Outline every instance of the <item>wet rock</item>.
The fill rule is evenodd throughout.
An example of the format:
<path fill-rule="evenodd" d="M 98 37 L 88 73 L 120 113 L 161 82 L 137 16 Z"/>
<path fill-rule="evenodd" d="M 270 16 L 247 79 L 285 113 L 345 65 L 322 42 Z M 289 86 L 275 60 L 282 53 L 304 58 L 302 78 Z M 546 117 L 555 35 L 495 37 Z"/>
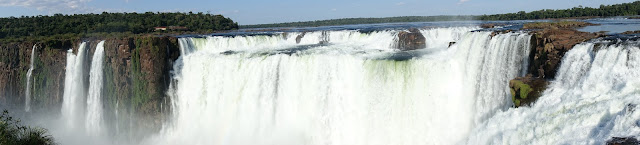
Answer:
<path fill-rule="evenodd" d="M 532 32 L 533 35 L 532 40 L 532 49 L 530 55 L 530 63 L 529 73 L 536 77 L 550 79 L 554 78 L 559 68 L 560 64 L 562 58 L 566 52 L 573 48 L 576 44 L 581 43 L 594 38 L 601 37 L 595 33 L 582 32 L 572 29 L 544 29 Z"/>
<path fill-rule="evenodd" d="M 484 23 L 486 24 L 481 24 L 480 27 L 483 28 L 493 28 L 497 25 L 493 23 Z"/>
<path fill-rule="evenodd" d="M 413 50 L 426 48 L 426 39 L 418 29 L 413 28 L 406 31 L 399 32 L 397 36 L 398 40 L 396 45 L 395 45 L 397 49 L 402 50 Z"/>
<path fill-rule="evenodd" d="M 607 141 L 606 144 L 607 145 L 640 145 L 640 141 L 639 141 L 634 137 L 613 137 L 613 138 Z"/>
<path fill-rule="evenodd" d="M 324 31 L 321 33 L 321 37 L 320 35 L 321 39 L 320 42 L 317 44 L 328 44 L 330 41 L 330 35 L 328 31 Z"/>
<path fill-rule="evenodd" d="M 627 31 L 620 34 L 640 34 L 640 30 L 636 30 L 638 31 Z"/>
<path fill-rule="evenodd" d="M 449 42 L 448 48 L 449 47 L 450 47 L 456 43 L 457 42 Z"/>
<path fill-rule="evenodd" d="M 296 37 L 296 44 L 299 44 L 300 43 L 302 38 L 304 38 L 304 37 L 306 33 L 307 32 L 304 32 L 302 33 L 297 36 Z"/>
<path fill-rule="evenodd" d="M 485 24 L 481 24 L 480 27 L 486 29 L 492 28 L 501 27 L 507 26 L 507 24 L 501 23 L 483 23 Z"/>
<path fill-rule="evenodd" d="M 556 22 L 541 22 L 527 23 L 523 25 L 523 29 L 549 29 L 568 28 L 576 28 L 581 27 L 598 25 L 599 24 L 587 23 L 589 22 L 575 21 L 560 21 Z"/>
<path fill-rule="evenodd" d="M 512 80 L 509 83 L 510 90 L 513 103 L 515 108 L 522 106 L 528 106 L 532 104 L 540 97 L 542 93 L 546 88 L 549 83 L 545 80 L 540 78 L 535 78 L 530 75 L 526 77 L 519 77 Z"/>

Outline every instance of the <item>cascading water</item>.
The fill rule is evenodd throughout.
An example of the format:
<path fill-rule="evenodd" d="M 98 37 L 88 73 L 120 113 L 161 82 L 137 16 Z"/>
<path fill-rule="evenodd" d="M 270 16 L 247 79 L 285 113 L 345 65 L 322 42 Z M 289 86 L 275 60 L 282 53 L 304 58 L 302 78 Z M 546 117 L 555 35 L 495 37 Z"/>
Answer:
<path fill-rule="evenodd" d="M 74 55 L 71 49 L 67 52 L 67 60 L 65 78 L 65 84 L 62 109 L 62 117 L 67 126 L 69 130 L 74 130 L 78 125 L 83 118 L 84 112 L 84 98 L 86 95 L 84 87 L 84 73 L 83 69 L 84 61 L 88 47 L 86 42 L 82 42 L 78 49 L 77 55 Z"/>
<path fill-rule="evenodd" d="M 535 104 L 530 107 L 513 108 L 507 111 L 498 113 L 477 127 L 470 135 L 466 143 L 471 144 L 605 144 L 605 141 L 613 137 L 637 137 L 640 133 L 640 112 L 637 107 L 640 103 L 640 47 L 640 42 L 636 41 L 619 42 L 615 43 L 605 41 L 601 42 L 584 43 L 577 45 L 565 55 L 556 78 Z"/>
<path fill-rule="evenodd" d="M 36 44 L 34 44 L 34 45 L 32 48 L 30 62 L 30 67 L 27 73 L 27 77 L 25 97 L 25 110 L 26 112 L 30 112 L 31 98 L 31 90 L 32 86 L 31 85 L 32 75 L 34 68 L 33 63 L 34 63 Z"/>
<path fill-rule="evenodd" d="M 481 29 L 478 27 L 453 27 L 449 28 L 439 28 L 427 29 L 421 30 L 421 32 L 425 38 L 425 42 L 427 46 L 427 48 L 445 48 L 449 46 L 450 42 L 456 42 L 462 38 L 465 33 L 471 31 Z"/>
<path fill-rule="evenodd" d="M 462 31 L 460 36 L 456 30 L 448 31 L 456 34 L 438 34 L 449 38 L 438 38 L 448 42 L 437 43 L 432 49 L 402 52 L 391 49 L 396 31 L 382 31 L 366 34 L 355 31 L 328 31 L 329 43 L 319 44 L 319 32 L 308 32 L 296 45 L 297 34 L 266 36 L 187 38 L 180 38 L 182 55 L 174 67 L 174 80 L 168 92 L 172 98 L 173 117 L 157 137 L 150 139 L 151 144 L 450 144 L 462 140 L 474 126 L 498 110 L 507 109 L 510 104 L 507 84 L 508 80 L 522 74 L 527 58 L 530 36 L 526 34 L 514 33 L 501 34 L 491 37 L 489 32 L 469 32 L 465 29 L 451 28 Z M 458 41 L 451 48 L 445 47 L 452 41 Z M 395 59 L 399 56 L 410 56 L 409 59 Z"/>
<path fill-rule="evenodd" d="M 95 135 L 100 135 L 103 129 L 102 116 L 102 103 L 103 77 L 103 73 L 104 49 L 104 45 L 105 41 L 100 41 L 97 46 L 93 56 L 92 63 L 90 71 L 90 80 L 89 93 L 87 99 L 87 113 L 85 123 L 86 130 L 88 134 Z"/>

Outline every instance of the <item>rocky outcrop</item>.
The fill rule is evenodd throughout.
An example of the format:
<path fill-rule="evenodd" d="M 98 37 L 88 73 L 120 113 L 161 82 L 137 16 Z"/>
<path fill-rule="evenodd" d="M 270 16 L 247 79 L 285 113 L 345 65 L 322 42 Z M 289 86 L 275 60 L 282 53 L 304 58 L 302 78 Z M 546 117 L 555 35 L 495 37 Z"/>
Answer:
<path fill-rule="evenodd" d="M 398 33 L 397 37 L 398 41 L 395 45 L 397 49 L 402 50 L 413 50 L 426 48 L 426 39 L 418 29 L 413 28 L 406 31 L 402 31 Z"/>
<path fill-rule="evenodd" d="M 545 79 L 539 78 L 535 78 L 529 75 L 525 77 L 519 77 L 510 81 L 509 80 L 509 84 L 512 100 L 516 108 L 522 106 L 528 106 L 535 102 L 541 95 L 546 88 L 549 83 Z"/>
<path fill-rule="evenodd" d="M 302 33 L 297 36 L 296 35 L 295 41 L 296 39 L 296 44 L 299 44 L 306 34 L 306 32 L 304 32 Z"/>
<path fill-rule="evenodd" d="M 533 32 L 532 43 L 532 51 L 534 51 L 530 53 L 530 62 L 531 62 L 529 70 L 532 75 L 536 77 L 544 78 L 549 79 L 553 79 L 559 67 L 560 62 L 565 53 L 577 44 L 597 37 L 602 36 L 594 33 L 581 32 L 576 30 L 570 29 L 543 29 L 545 30 L 537 31 Z"/>
<path fill-rule="evenodd" d="M 572 28 L 594 25 L 589 23 L 581 22 L 562 22 L 551 22 L 529 23 L 524 25 L 524 29 L 538 29 L 531 32 L 532 36 L 531 39 L 531 50 L 529 54 L 529 67 L 527 77 L 521 77 L 514 79 L 509 82 L 512 98 L 515 107 L 523 106 L 527 106 L 536 101 L 536 100 L 545 89 L 548 84 L 548 80 L 554 79 L 559 68 L 564 54 L 574 47 L 577 44 L 599 37 L 605 36 L 604 34 L 596 33 L 581 32 Z"/>
<path fill-rule="evenodd" d="M 558 21 L 556 22 L 541 22 L 527 23 L 523 25 L 523 29 L 566 29 L 577 28 L 581 27 L 598 25 L 599 24 L 587 23 L 589 22 L 575 21 Z"/>
<path fill-rule="evenodd" d="M 640 141 L 639 141 L 634 137 L 613 137 L 613 138 L 607 141 L 606 144 L 607 145 L 640 145 Z"/>

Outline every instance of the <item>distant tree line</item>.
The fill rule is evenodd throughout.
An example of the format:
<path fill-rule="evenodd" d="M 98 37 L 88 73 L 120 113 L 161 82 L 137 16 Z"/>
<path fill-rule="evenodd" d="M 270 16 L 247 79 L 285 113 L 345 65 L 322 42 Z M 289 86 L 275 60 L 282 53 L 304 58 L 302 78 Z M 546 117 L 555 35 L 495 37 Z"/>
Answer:
<path fill-rule="evenodd" d="M 569 9 L 556 10 L 548 9 L 529 12 L 522 11 L 515 13 L 489 15 L 475 16 L 406 16 L 398 17 L 376 18 L 350 18 L 340 19 L 324 20 L 300 22 L 279 23 L 273 24 L 241 25 L 240 28 L 257 28 L 280 27 L 311 27 L 324 26 L 339 25 L 362 24 L 385 23 L 410 22 L 450 21 L 461 20 L 515 20 L 538 19 L 561 18 L 596 16 L 604 17 L 609 16 L 621 16 L 640 15 L 640 1 L 634 1 L 636 2 L 611 5 L 602 5 L 598 8 L 592 8 L 579 6 Z"/>
<path fill-rule="evenodd" d="M 341 25 L 364 24 L 385 23 L 408 22 L 420 22 L 443 21 L 470 20 L 474 20 L 476 18 L 473 16 L 403 16 L 399 17 L 374 18 L 347 18 L 339 19 L 323 20 L 300 22 L 279 23 L 273 24 L 268 24 L 246 25 L 241 25 L 240 28 L 257 28 L 280 27 L 313 27 L 324 26 Z"/>
<path fill-rule="evenodd" d="M 500 14 L 490 15 L 486 15 L 478 16 L 479 20 L 515 20 L 538 19 L 560 18 L 579 17 L 598 16 L 602 17 L 611 16 L 621 16 L 640 15 L 640 1 L 634 1 L 636 2 L 611 5 L 602 5 L 598 8 L 582 7 L 583 6 L 575 7 L 570 9 L 556 10 L 548 9 L 529 12 L 522 11 L 515 13 Z"/>
<path fill-rule="evenodd" d="M 152 12 L 140 13 L 110 13 L 104 12 L 100 14 L 75 14 L 71 15 L 55 14 L 51 16 L 29 16 L 0 18 L 0 39 L 5 38 L 11 38 L 29 36 L 48 36 L 73 33 L 74 34 L 106 33 L 119 32 L 124 32 L 136 34 L 154 32 L 154 27 L 163 26 L 181 26 L 186 27 L 188 31 L 207 32 L 212 32 L 218 30 L 227 30 L 238 29 L 238 24 L 230 19 L 226 18 L 221 15 L 205 14 L 201 13 L 156 13 Z"/>

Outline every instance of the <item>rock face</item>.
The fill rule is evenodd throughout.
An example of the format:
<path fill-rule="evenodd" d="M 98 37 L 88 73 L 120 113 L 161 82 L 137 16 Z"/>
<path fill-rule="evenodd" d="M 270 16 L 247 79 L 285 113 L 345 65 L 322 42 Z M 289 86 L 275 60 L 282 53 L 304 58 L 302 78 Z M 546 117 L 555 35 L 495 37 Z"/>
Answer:
<path fill-rule="evenodd" d="M 519 77 L 510 81 L 509 84 L 512 99 L 515 107 L 525 106 L 529 106 L 539 98 L 541 94 L 546 88 L 549 83 L 545 80 L 540 78 L 535 78 L 530 75 L 526 77 Z"/>
<path fill-rule="evenodd" d="M 398 40 L 396 45 L 395 45 L 397 49 L 402 50 L 413 50 L 426 48 L 426 42 L 425 44 L 426 39 L 418 29 L 413 28 L 408 31 L 409 32 L 405 31 L 399 32 L 397 36 Z"/>
<path fill-rule="evenodd" d="M 592 39 L 605 36 L 604 34 L 581 32 L 573 28 L 594 25 L 590 23 L 565 21 L 566 22 L 551 22 L 529 23 L 524 25 L 524 29 L 538 29 L 531 32 L 532 36 L 531 39 L 531 50 L 529 54 L 529 68 L 526 77 L 519 77 L 514 79 L 509 82 L 513 102 L 515 107 L 532 105 L 541 94 L 545 90 L 549 80 L 554 79 L 561 62 L 563 55 L 577 44 Z"/>
<path fill-rule="evenodd" d="M 169 111 L 168 97 L 165 93 L 170 83 L 170 70 L 173 66 L 173 61 L 179 57 L 178 39 L 174 37 L 148 36 L 133 36 L 120 38 L 89 38 L 82 40 L 54 40 L 27 42 L 0 43 L 0 105 L 20 105 L 8 107 L 23 107 L 24 102 L 26 79 L 26 73 L 29 67 L 32 47 L 36 44 L 36 58 L 34 62 L 32 97 L 32 111 L 39 111 L 49 113 L 59 113 L 63 100 L 66 59 L 67 50 L 73 48 L 74 53 L 77 53 L 78 45 L 83 41 L 87 42 L 90 47 L 87 53 L 87 58 L 91 58 L 99 41 L 105 40 L 104 83 L 103 93 L 104 111 L 107 119 L 119 118 L 119 120 L 109 120 L 110 125 L 119 125 L 119 128 L 137 128 L 141 130 L 132 130 L 131 134 L 145 134 L 141 131 L 156 131 L 160 129 L 163 120 Z M 85 83 L 88 84 L 91 59 L 85 59 Z M 117 110 L 118 116 L 114 114 Z"/>
<path fill-rule="evenodd" d="M 25 100 L 26 74 L 30 64 L 32 46 L 36 45 L 34 63 L 34 69 L 32 75 L 32 97 L 31 102 L 32 106 L 41 106 L 39 107 L 32 107 L 32 111 L 55 109 L 59 110 L 64 90 L 64 80 L 66 53 L 67 49 L 73 47 L 73 40 L 49 40 L 37 42 L 28 42 L 0 43 L 0 105 L 5 105 L 8 107 L 23 107 L 21 106 L 11 106 L 11 104 L 18 104 L 23 105 Z"/>
<path fill-rule="evenodd" d="M 613 138 L 607 141 L 606 144 L 607 145 L 640 145 L 640 141 L 633 137 L 613 137 Z"/>
<path fill-rule="evenodd" d="M 560 62 L 565 53 L 570 50 L 574 46 L 579 43 L 584 42 L 591 39 L 602 36 L 595 33 L 580 32 L 576 30 L 570 29 L 559 29 L 551 28 L 549 29 L 545 29 L 538 31 L 534 31 L 532 39 L 532 51 L 530 54 L 530 63 L 529 73 L 536 77 L 544 78 L 549 79 L 553 79 L 560 65 Z"/>

